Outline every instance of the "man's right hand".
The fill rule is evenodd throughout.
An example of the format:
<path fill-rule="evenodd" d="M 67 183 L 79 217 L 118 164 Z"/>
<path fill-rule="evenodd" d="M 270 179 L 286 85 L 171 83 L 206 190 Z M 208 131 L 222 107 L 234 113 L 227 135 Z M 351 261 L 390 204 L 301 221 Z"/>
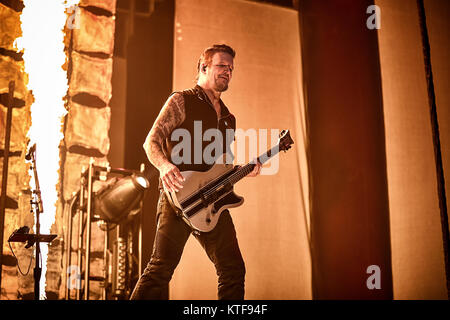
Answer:
<path fill-rule="evenodd" d="M 163 183 L 164 189 L 173 192 L 177 192 L 180 190 L 179 189 L 183 188 L 182 184 L 185 180 L 178 168 L 176 166 L 169 162 L 168 162 L 164 164 L 159 168 L 160 173 L 160 177 Z"/>

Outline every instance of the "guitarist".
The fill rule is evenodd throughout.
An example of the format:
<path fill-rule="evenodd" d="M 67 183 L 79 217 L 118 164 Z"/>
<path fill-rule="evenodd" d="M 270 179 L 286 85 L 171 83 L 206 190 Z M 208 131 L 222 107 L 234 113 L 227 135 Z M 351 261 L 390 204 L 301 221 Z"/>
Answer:
<path fill-rule="evenodd" d="M 203 159 L 203 151 L 205 144 L 202 138 L 205 131 L 209 129 L 220 130 L 224 140 L 221 144 L 225 152 L 229 153 L 230 149 L 226 142 L 233 139 L 225 139 L 228 132 L 236 130 L 235 119 L 220 98 L 222 92 L 227 90 L 233 73 L 235 52 L 231 47 L 224 44 L 206 48 L 200 57 L 197 66 L 197 84 L 194 88 L 174 93 L 170 96 L 161 110 L 146 139 L 144 147 L 149 160 L 160 172 L 160 196 L 157 209 L 157 226 L 152 257 L 132 292 L 131 299 L 168 299 L 168 284 L 181 257 L 186 241 L 192 232 L 216 267 L 218 278 L 218 299 L 244 300 L 245 265 L 239 247 L 233 222 L 228 210 L 222 212 L 216 227 L 210 232 L 194 232 L 175 211 L 170 204 L 163 189 L 177 191 L 183 188 L 183 177 L 180 172 L 185 170 L 206 171 L 209 167 Z M 191 141 L 190 157 L 183 157 L 186 161 L 180 162 L 173 158 L 172 150 L 179 141 L 172 141 L 172 133 L 177 129 L 183 129 L 190 133 Z M 254 169 L 248 176 L 257 176 L 262 168 L 258 162 Z M 201 124 L 202 136 L 195 135 L 197 124 Z M 195 143 L 201 143 L 202 151 L 195 147 Z M 192 141 L 196 137 L 203 141 Z"/>

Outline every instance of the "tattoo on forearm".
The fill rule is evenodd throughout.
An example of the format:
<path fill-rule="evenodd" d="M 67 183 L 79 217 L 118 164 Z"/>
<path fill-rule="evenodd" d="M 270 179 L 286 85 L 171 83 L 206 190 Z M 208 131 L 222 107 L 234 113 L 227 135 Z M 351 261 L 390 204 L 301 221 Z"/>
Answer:
<path fill-rule="evenodd" d="M 169 138 L 173 130 L 179 126 L 185 119 L 184 99 L 182 93 L 175 93 L 165 103 L 153 125 L 145 141 L 144 146 L 145 151 L 149 160 L 155 167 L 159 169 L 161 165 L 167 162 L 168 160 L 163 151 L 163 146 L 166 138 Z"/>

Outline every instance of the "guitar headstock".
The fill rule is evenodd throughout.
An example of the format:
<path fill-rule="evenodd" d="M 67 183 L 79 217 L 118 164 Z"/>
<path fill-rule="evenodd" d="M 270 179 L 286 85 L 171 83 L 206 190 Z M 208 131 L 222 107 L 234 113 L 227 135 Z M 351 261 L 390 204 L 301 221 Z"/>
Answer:
<path fill-rule="evenodd" d="M 282 130 L 279 136 L 279 149 L 286 152 L 286 151 L 290 149 L 292 144 L 294 144 L 294 142 L 290 135 L 290 134 L 289 130 Z"/>

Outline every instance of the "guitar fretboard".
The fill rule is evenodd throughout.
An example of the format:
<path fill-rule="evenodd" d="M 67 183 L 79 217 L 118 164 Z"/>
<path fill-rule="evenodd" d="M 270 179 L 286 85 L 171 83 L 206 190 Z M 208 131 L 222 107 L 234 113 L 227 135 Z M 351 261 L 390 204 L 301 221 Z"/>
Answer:
<path fill-rule="evenodd" d="M 249 174 L 254 169 L 255 165 L 255 163 L 250 162 L 236 171 L 235 173 L 228 177 L 224 183 L 228 182 L 232 184 L 232 185 L 236 183 Z M 279 145 L 276 145 L 265 153 L 261 155 L 257 158 L 260 163 L 263 164 L 267 161 L 274 156 L 279 153 Z"/>

